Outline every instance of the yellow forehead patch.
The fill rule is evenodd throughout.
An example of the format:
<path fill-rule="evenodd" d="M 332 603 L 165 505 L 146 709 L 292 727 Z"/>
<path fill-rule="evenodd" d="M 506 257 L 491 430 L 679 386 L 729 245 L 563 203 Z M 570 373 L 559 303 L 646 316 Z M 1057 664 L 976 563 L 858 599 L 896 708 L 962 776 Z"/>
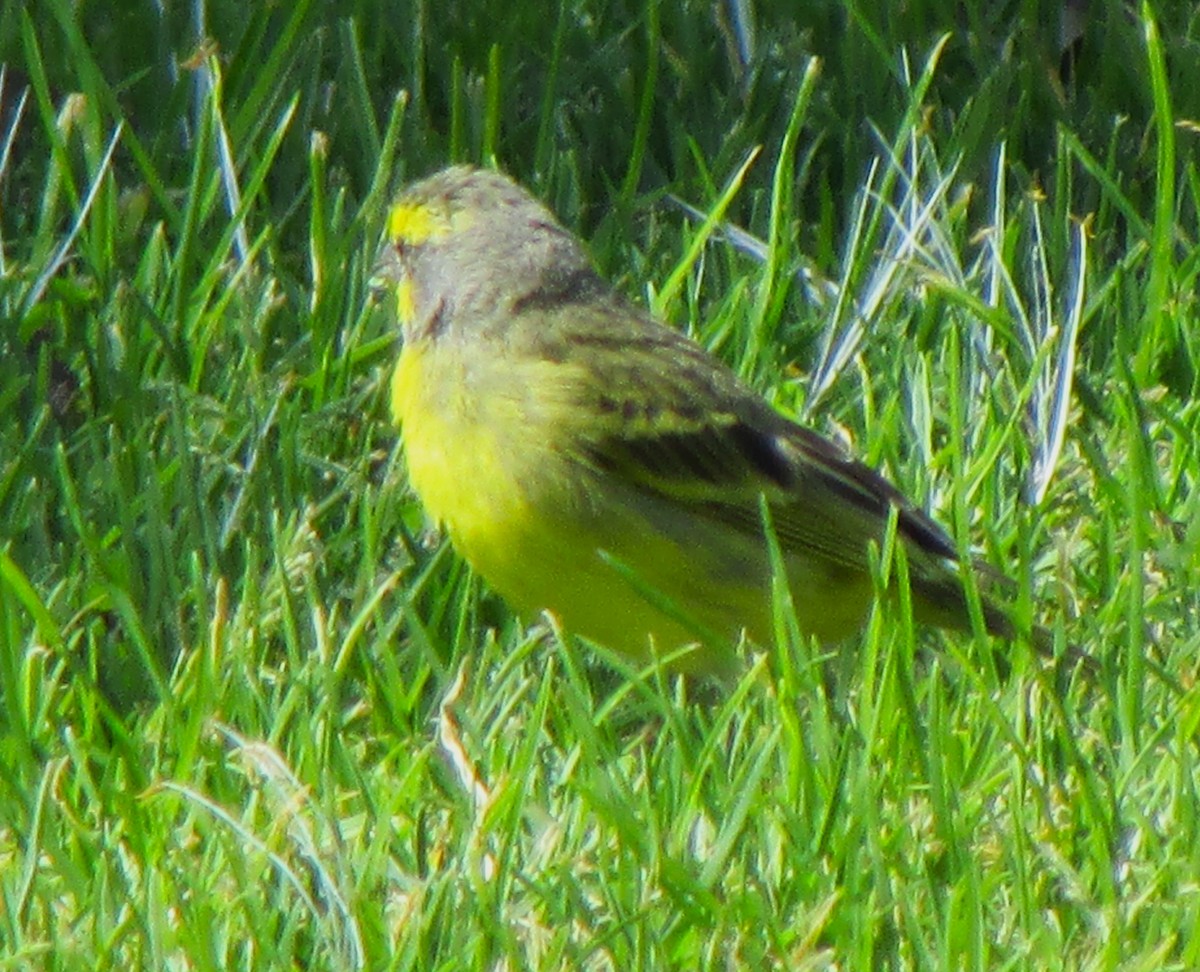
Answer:
<path fill-rule="evenodd" d="M 426 242 L 444 237 L 451 232 L 466 228 L 470 222 L 469 214 L 463 210 L 451 210 L 440 206 L 417 202 L 400 202 L 393 206 L 389 212 L 386 226 L 388 238 L 394 243 L 400 243 L 410 246 L 418 246 Z"/>
<path fill-rule="evenodd" d="M 449 229 L 442 215 L 433 211 L 428 205 L 415 203 L 401 202 L 392 207 L 389 213 L 387 223 L 387 232 L 389 239 L 411 245 L 419 245 L 434 237 L 442 235 Z"/>

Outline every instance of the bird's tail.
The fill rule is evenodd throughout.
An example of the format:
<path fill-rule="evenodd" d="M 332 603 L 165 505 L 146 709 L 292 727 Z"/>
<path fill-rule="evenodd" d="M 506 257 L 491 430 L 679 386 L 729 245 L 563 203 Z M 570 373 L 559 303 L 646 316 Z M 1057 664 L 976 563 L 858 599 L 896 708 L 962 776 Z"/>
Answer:
<path fill-rule="evenodd" d="M 920 621 L 958 630 L 970 630 L 971 622 L 965 593 L 957 578 L 932 580 L 918 579 L 913 581 L 915 614 Z M 1094 678 L 1100 674 L 1100 665 L 1096 658 L 1075 644 L 1067 642 L 1059 654 L 1054 633 L 1045 626 L 1034 624 L 1027 633 L 1030 643 L 1039 654 L 1071 669 L 1082 668 L 1089 677 Z M 1009 611 L 985 595 L 980 595 L 984 625 L 989 634 L 1010 641 L 1016 640 L 1022 632 L 1013 622 Z"/>

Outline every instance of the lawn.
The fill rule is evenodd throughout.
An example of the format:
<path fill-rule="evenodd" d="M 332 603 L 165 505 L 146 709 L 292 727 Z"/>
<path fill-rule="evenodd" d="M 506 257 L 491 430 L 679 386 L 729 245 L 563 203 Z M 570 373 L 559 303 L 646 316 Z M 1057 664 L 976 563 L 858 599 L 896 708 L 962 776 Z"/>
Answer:
<path fill-rule="evenodd" d="M 1185 4 L 915 1 L 904 4 L 602 1 L 544 6 L 495 2 L 94 4 L 36 0 L 0 12 L 0 969 L 1191 969 L 1200 967 L 1200 455 L 1200 17 Z M 388 201 L 401 185 L 454 161 L 501 166 L 550 205 L 621 289 L 706 345 L 774 403 L 879 468 L 946 526 L 961 549 L 1009 575 L 1017 613 L 1096 658 L 1094 675 L 1042 661 L 1025 642 L 915 628 L 903 604 L 879 603 L 862 634 L 832 649 L 804 640 L 781 602 L 774 644 L 746 646 L 741 680 L 721 685 L 636 667 L 508 609 L 453 554 L 406 485 L 402 440 L 386 406 L 399 329 L 371 283 Z"/>

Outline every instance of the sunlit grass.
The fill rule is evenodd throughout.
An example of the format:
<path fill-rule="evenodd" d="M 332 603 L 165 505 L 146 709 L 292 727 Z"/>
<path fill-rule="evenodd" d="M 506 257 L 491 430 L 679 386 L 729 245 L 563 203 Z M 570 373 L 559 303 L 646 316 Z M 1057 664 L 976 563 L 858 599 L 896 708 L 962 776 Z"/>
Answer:
<path fill-rule="evenodd" d="M 0 967 L 62 969 L 1190 968 L 1200 965 L 1195 662 L 1200 644 L 1197 471 L 1197 91 L 1186 77 L 1197 25 L 1123 7 L 1090 11 L 1075 71 L 1060 71 L 1058 43 L 984 5 L 924 4 L 902 23 L 835 2 L 790 16 L 741 4 L 527 9 L 504 5 L 245 5 L 207 4 L 202 42 L 183 8 L 130 4 L 111 12 L 49 0 L 0 13 L 0 879 Z M 369 285 L 385 203 L 398 182 L 454 161 L 497 161 L 555 207 L 621 288 L 706 344 L 775 402 L 883 470 L 948 527 L 959 546 L 1010 576 L 1018 611 L 1099 660 L 1097 678 L 1063 678 L 1018 644 L 914 630 L 901 605 L 876 609 L 864 633 L 833 652 L 797 639 L 781 604 L 777 644 L 753 648 L 735 684 L 684 683 L 560 638 L 545 618 L 515 619 L 429 530 L 404 481 L 402 449 L 385 413 L 385 384 L 397 345 L 390 309 Z"/>

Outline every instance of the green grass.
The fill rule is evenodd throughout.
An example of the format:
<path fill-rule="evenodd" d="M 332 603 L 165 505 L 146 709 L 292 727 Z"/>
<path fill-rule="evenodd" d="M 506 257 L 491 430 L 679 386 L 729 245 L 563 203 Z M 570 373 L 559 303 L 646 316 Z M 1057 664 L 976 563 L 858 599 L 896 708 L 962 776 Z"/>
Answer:
<path fill-rule="evenodd" d="M 1181 5 L 1092 4 L 1075 67 L 1061 72 L 1057 4 L 907 3 L 902 17 L 843 0 L 809 4 L 587 4 L 587 17 L 497 3 L 116 5 L 41 0 L 0 10 L 0 952 L 0 969 L 558 969 L 707 968 L 1186 969 L 1200 966 L 1200 702 L 1194 685 L 1200 646 L 1199 317 L 1198 21 Z M 385 202 L 399 182 L 456 161 L 496 162 L 531 187 L 588 240 L 603 272 L 712 348 L 773 400 L 885 470 L 969 548 L 1013 577 L 1018 608 L 1101 661 L 1096 682 L 1056 678 L 1024 647 L 913 630 L 901 607 L 876 610 L 866 631 L 831 658 L 797 637 L 781 604 L 778 643 L 752 656 L 737 686 L 685 685 L 520 623 L 426 530 L 385 405 L 396 328 L 369 285 Z"/>

